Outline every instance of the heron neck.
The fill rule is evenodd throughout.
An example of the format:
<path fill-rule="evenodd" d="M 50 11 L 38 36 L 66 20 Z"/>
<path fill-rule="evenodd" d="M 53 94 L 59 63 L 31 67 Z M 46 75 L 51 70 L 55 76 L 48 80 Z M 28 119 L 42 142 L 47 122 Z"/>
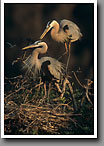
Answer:
<path fill-rule="evenodd" d="M 32 60 L 31 64 L 32 62 L 32 65 L 36 65 L 39 64 L 39 59 L 38 58 L 39 54 L 37 50 L 36 49 L 33 53 L 32 58 L 31 62 Z"/>
<path fill-rule="evenodd" d="M 33 56 L 34 60 L 38 60 L 38 58 L 39 54 L 37 50 L 36 49 L 33 53 Z"/>
<path fill-rule="evenodd" d="M 59 24 L 57 23 L 56 22 L 51 31 L 51 35 L 54 40 L 59 41 L 58 37 L 59 39 Z"/>
<path fill-rule="evenodd" d="M 46 47 L 44 44 L 42 48 L 38 48 L 35 50 L 34 51 L 32 57 L 32 64 L 36 66 L 37 66 L 38 69 L 40 69 L 41 65 L 39 58 L 38 59 L 39 54 L 43 54 L 47 52 L 47 46 Z"/>

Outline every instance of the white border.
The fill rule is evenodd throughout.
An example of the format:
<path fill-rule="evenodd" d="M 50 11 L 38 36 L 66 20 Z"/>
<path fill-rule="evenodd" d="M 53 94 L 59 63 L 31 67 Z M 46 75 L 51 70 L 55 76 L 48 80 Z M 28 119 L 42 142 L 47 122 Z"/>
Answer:
<path fill-rule="evenodd" d="M 1 138 L 97 138 L 97 0 L 69 0 L 64 0 L 64 3 L 94 3 L 94 135 L 4 135 L 4 3 L 59 3 L 63 3 L 63 0 L 39 0 L 36 2 L 36 0 L 1 0 Z"/>

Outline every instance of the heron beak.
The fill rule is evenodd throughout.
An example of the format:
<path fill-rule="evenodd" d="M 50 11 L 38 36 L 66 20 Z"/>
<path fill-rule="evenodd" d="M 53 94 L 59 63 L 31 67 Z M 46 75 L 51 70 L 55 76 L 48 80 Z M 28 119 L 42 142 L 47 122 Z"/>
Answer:
<path fill-rule="evenodd" d="M 26 47 L 22 48 L 22 50 L 26 50 L 27 49 L 37 47 L 35 46 L 37 45 L 34 44 L 30 45 Z"/>
<path fill-rule="evenodd" d="M 40 39 L 43 39 L 44 37 L 51 28 L 52 27 L 47 27 L 44 31 L 40 37 Z"/>

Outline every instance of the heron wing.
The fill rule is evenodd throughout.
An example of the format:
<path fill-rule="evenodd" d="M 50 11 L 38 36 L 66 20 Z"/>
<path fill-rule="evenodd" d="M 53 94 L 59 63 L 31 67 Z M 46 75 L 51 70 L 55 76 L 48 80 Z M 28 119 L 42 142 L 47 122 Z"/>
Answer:
<path fill-rule="evenodd" d="M 60 30 L 67 34 L 67 39 L 72 39 L 70 40 L 75 41 L 79 39 L 80 39 L 80 38 L 82 35 L 79 28 L 76 24 L 71 21 L 64 19 L 65 20 L 61 20 L 60 25 Z"/>
<path fill-rule="evenodd" d="M 48 65 L 48 70 L 50 71 L 51 75 L 55 76 L 54 77 L 54 78 L 59 79 L 61 79 L 62 75 L 63 77 L 63 72 L 64 68 L 62 63 L 55 59 L 51 57 L 44 57 L 39 60 L 41 60 L 41 64 L 42 63 L 49 60 L 50 61 L 50 65 Z"/>
<path fill-rule="evenodd" d="M 44 61 L 41 66 L 41 72 L 42 80 L 45 81 L 51 81 L 54 77 L 51 73 L 49 67 L 48 67 L 50 63 L 50 61 L 48 60 L 46 61 Z"/>

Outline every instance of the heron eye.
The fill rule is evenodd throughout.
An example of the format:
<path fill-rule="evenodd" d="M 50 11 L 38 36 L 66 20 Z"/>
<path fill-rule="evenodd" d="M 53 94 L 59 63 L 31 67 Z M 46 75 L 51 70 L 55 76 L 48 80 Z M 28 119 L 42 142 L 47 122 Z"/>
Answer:
<path fill-rule="evenodd" d="M 52 21 L 49 21 L 46 26 L 47 29 L 50 25 L 52 23 L 50 22 Z"/>
<path fill-rule="evenodd" d="M 37 45 L 38 45 L 38 44 L 42 42 L 43 41 L 39 40 L 33 43 Z"/>
<path fill-rule="evenodd" d="M 40 47 L 39 45 L 39 48 L 43 48 L 42 44 Z"/>
<path fill-rule="evenodd" d="M 47 25 L 46 28 L 49 28 L 50 26 L 51 25 Z"/>
<path fill-rule="evenodd" d="M 52 22 L 50 21 L 46 24 L 48 25 Z"/>
<path fill-rule="evenodd" d="M 68 24 L 67 26 L 66 24 L 63 28 L 64 32 L 67 30 L 69 30 Z"/>

